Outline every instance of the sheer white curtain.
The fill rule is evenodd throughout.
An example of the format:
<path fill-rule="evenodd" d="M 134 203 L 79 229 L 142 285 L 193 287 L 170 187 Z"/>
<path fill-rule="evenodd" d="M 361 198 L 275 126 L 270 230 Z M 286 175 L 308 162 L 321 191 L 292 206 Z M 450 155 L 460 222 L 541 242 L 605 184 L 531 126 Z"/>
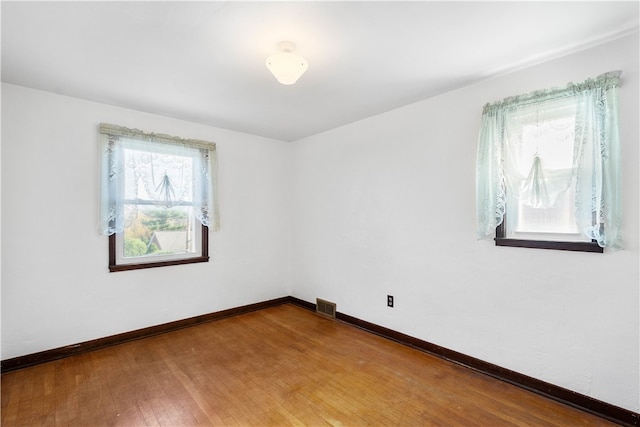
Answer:
<path fill-rule="evenodd" d="M 99 127 L 101 147 L 101 161 L 102 167 L 101 182 L 100 233 L 107 235 L 123 232 L 132 214 L 131 209 L 125 209 L 125 205 L 134 206 L 140 201 L 169 208 L 182 205 L 193 206 L 196 219 L 211 230 L 217 230 L 219 226 L 219 217 L 216 191 L 217 159 L 215 144 L 202 141 L 184 139 L 163 135 L 147 134 L 140 131 L 102 123 Z"/>
<path fill-rule="evenodd" d="M 478 144 L 476 182 L 478 239 L 492 237 L 504 218 L 507 192 L 524 204 L 538 208 L 553 206 L 558 198 L 571 187 L 575 187 L 575 218 L 577 226 L 586 237 L 596 240 L 600 246 L 617 249 L 621 247 L 621 174 L 618 120 L 618 91 L 620 72 L 614 71 L 578 84 L 570 84 L 565 88 L 540 91 L 525 95 L 512 97 L 484 107 Z"/>

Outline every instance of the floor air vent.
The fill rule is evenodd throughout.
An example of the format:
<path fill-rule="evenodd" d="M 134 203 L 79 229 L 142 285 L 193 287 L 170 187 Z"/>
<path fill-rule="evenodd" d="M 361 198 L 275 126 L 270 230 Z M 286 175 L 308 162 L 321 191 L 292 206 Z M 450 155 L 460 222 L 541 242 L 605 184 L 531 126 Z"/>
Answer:
<path fill-rule="evenodd" d="M 328 301 L 317 298 L 316 301 L 316 311 L 319 313 L 335 318 L 336 316 L 336 304 Z"/>

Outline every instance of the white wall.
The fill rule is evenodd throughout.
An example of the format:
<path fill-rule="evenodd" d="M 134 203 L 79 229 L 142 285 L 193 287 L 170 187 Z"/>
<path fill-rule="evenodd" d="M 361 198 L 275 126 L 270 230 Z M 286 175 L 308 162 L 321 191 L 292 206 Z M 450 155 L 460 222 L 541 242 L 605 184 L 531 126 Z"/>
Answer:
<path fill-rule="evenodd" d="M 640 412 L 639 371 L 639 296 L 638 207 L 639 203 L 638 146 L 638 34 L 442 95 L 296 142 L 293 146 L 293 295 L 311 302 L 317 297 L 336 302 L 339 311 L 636 412 Z M 597 254 L 501 247 L 495 247 L 492 241 L 476 241 L 474 212 L 476 144 L 482 105 L 508 96 L 580 81 L 614 69 L 623 70 L 621 93 L 621 118 L 624 194 L 624 225 L 625 251 Z M 395 295 L 395 308 L 386 308 L 386 294 Z"/>
<path fill-rule="evenodd" d="M 286 143 L 10 85 L 2 84 L 2 359 L 18 356 L 233 307 L 290 295 L 290 199 L 291 147 Z M 97 232 L 98 216 L 98 157 L 97 126 L 101 121 L 153 132 L 217 142 L 222 230 L 210 234 L 210 262 L 206 263 L 114 273 L 108 273 L 108 239 Z"/>

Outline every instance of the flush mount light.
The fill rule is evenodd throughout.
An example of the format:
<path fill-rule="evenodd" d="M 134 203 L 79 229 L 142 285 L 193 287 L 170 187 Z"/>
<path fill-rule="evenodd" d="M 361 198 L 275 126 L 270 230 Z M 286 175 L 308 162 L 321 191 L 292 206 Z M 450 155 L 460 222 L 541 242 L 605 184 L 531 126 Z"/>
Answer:
<path fill-rule="evenodd" d="M 281 84 L 288 85 L 293 85 L 308 68 L 308 64 L 306 60 L 300 56 L 294 53 L 295 49 L 295 45 L 290 42 L 279 42 L 278 47 L 279 53 L 269 56 L 266 61 L 266 66 Z"/>

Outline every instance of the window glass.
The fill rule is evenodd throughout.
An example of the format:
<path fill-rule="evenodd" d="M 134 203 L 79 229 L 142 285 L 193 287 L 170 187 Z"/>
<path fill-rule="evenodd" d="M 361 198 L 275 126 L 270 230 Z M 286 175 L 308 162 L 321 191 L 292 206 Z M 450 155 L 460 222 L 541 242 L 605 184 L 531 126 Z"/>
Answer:
<path fill-rule="evenodd" d="M 568 108 L 536 108 L 535 114 L 529 114 L 528 119 L 535 118 L 535 122 L 525 122 L 517 129 L 522 134 L 511 143 L 510 151 L 513 155 L 513 163 L 519 177 L 516 185 L 518 194 L 508 194 L 506 230 L 505 237 L 532 240 L 555 240 L 588 242 L 592 240 L 581 234 L 575 219 L 575 180 L 572 176 L 575 134 L 575 115 L 573 105 Z M 540 190 L 549 201 L 545 203 L 541 200 L 536 203 L 525 197 L 520 197 L 526 190 L 530 177 L 535 180 Z M 539 163 L 539 173 L 543 175 L 544 179 L 533 178 L 536 156 Z M 541 111 L 543 116 L 551 116 L 545 119 L 541 118 Z"/>
<path fill-rule="evenodd" d="M 147 261 L 160 261 L 201 255 L 201 251 L 197 244 L 201 238 L 200 233 L 201 227 L 195 226 L 198 222 L 194 215 L 192 189 L 194 157 L 177 154 L 169 147 L 156 146 L 156 151 L 150 151 L 153 147 L 145 150 L 130 148 L 136 144 L 126 144 L 123 151 L 125 170 L 123 187 L 125 196 L 124 213 L 126 219 L 124 233 L 119 234 L 116 239 L 117 245 L 116 252 L 117 260 L 120 264 Z M 193 156 L 199 155 L 197 150 L 193 150 Z"/>

